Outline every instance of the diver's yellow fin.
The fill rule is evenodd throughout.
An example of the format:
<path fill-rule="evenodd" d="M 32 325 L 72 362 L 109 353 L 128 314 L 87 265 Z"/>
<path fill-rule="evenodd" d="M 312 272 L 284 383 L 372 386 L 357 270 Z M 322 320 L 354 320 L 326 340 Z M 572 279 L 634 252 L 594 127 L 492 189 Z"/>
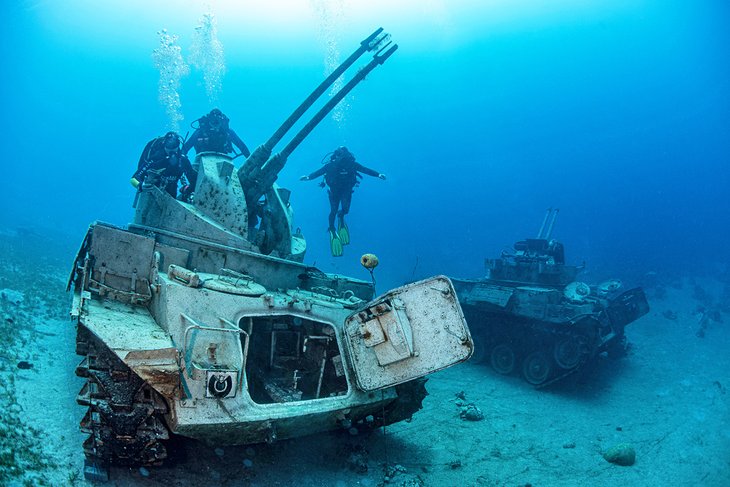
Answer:
<path fill-rule="evenodd" d="M 331 252 L 334 257 L 338 257 L 343 255 L 343 245 L 339 237 L 338 232 L 332 230 L 329 231 L 330 240 Z"/>

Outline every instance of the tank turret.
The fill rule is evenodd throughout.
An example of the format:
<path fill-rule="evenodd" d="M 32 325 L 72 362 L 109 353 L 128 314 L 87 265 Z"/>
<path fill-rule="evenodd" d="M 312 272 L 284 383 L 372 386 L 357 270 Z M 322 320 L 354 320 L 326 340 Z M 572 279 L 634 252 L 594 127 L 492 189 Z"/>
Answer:
<path fill-rule="evenodd" d="M 515 283 L 555 286 L 564 286 L 573 281 L 583 268 L 578 266 L 566 265 L 563 244 L 551 237 L 559 209 L 549 209 L 547 212 L 537 236 L 516 242 L 511 251 L 503 251 L 499 259 L 485 259 L 485 266 L 488 272 L 488 277 L 496 282 Z"/>
<path fill-rule="evenodd" d="M 243 164 L 236 170 L 230 157 L 222 154 L 209 152 L 198 154 L 194 165 L 199 170 L 193 201 L 190 205 L 166 197 L 157 187 L 149 185 L 142 188 L 136 206 L 137 210 L 132 228 L 137 230 L 162 229 L 180 234 L 213 240 L 233 247 L 299 261 L 303 261 L 306 244 L 301 233 L 292 233 L 292 211 L 289 202 L 289 191 L 274 184 L 289 156 L 338 103 L 374 69 L 385 62 L 398 48 L 380 27 L 360 43 L 359 47 L 310 94 L 272 135 L 266 142 L 256 148 Z M 281 151 L 272 155 L 273 149 L 332 84 L 366 52 L 374 52 L 373 59 L 363 67 L 335 94 L 323 105 Z"/>
<path fill-rule="evenodd" d="M 154 185 L 142 185 L 132 222 L 126 229 L 99 222 L 91 225 L 77 255 L 68 287 L 73 290 L 72 320 L 77 324 L 77 353 L 83 357 L 75 373 L 87 380 L 76 401 L 88 409 L 80 426 L 88 435 L 83 447 L 86 457 L 85 477 L 94 480 L 106 479 L 110 465 L 159 465 L 167 457 L 166 441 L 173 435 L 198 439 L 213 445 L 235 445 L 268 442 L 335 429 L 370 428 L 410 418 L 426 395 L 423 376 L 467 359 L 474 348 L 450 279 L 440 276 L 389 291 L 376 298 L 372 282 L 331 274 L 302 264 L 307 244 L 299 231 L 293 232 L 289 191 L 274 184 L 289 155 L 333 107 L 371 70 L 385 61 L 397 48 L 379 28 L 293 112 L 286 122 L 237 169 L 232 158 L 215 152 L 200 153 L 195 160 L 198 172 L 193 202 L 180 202 Z M 326 103 L 278 155 L 270 156 L 275 145 L 337 77 L 367 51 L 376 51 L 372 60 Z M 377 260 L 373 257 L 362 262 L 371 273 Z"/>
<path fill-rule="evenodd" d="M 560 380 L 576 372 L 604 352 L 614 355 L 622 355 L 626 342 L 624 327 L 648 312 L 649 308 L 643 290 L 639 288 L 624 290 L 621 281 L 612 279 L 597 285 L 591 285 L 575 280 L 584 267 L 565 264 L 564 245 L 551 237 L 558 211 L 549 208 L 537 236 L 516 242 L 510 251 L 504 251 L 498 259 L 485 259 L 487 275 L 484 279 L 453 279 L 460 301 L 475 339 L 479 359 L 489 362 L 496 372 L 504 375 L 520 372 L 524 379 L 535 386 L 542 387 Z"/>

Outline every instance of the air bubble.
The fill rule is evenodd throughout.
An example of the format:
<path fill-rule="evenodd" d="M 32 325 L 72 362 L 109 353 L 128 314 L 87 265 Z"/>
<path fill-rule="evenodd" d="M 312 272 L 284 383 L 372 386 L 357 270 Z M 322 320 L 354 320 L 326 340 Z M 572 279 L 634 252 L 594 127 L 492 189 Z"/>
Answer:
<path fill-rule="evenodd" d="M 339 47 L 344 19 L 345 6 L 343 0 L 313 0 L 312 4 L 319 19 L 319 37 L 325 48 L 324 70 L 327 77 L 339 66 L 341 54 Z M 342 99 L 332 111 L 331 116 L 340 128 L 344 125 L 350 106 L 349 95 Z M 345 85 L 345 76 L 343 73 L 332 85 L 327 95 L 331 98 Z"/>
<path fill-rule="evenodd" d="M 189 67 L 184 61 L 181 53 L 181 49 L 177 42 L 178 37 L 167 33 L 167 29 L 163 29 L 157 33 L 161 41 L 159 47 L 153 50 L 152 57 L 155 67 L 160 71 L 159 88 L 159 99 L 168 117 L 168 128 L 175 131 L 179 131 L 179 123 L 184 119 L 181 109 L 182 105 L 179 97 L 180 80 L 189 73 Z"/>
<path fill-rule="evenodd" d="M 218 38 L 216 18 L 211 12 L 201 18 L 194 32 L 189 59 L 191 65 L 203 73 L 207 97 L 211 105 L 215 105 L 222 90 L 222 79 L 226 69 L 224 57 L 223 45 Z"/>

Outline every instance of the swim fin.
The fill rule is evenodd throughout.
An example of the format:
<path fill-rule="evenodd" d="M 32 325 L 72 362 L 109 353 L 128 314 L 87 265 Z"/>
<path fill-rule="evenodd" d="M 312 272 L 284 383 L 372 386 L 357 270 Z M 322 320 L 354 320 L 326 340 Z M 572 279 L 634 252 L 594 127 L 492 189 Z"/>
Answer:
<path fill-rule="evenodd" d="M 329 230 L 330 242 L 332 256 L 338 257 L 343 255 L 343 245 L 340 239 L 337 231 L 333 230 Z"/>
<path fill-rule="evenodd" d="M 338 235 L 341 242 L 343 246 L 350 244 L 350 239 L 349 230 L 346 224 L 343 219 L 338 222 Z"/>

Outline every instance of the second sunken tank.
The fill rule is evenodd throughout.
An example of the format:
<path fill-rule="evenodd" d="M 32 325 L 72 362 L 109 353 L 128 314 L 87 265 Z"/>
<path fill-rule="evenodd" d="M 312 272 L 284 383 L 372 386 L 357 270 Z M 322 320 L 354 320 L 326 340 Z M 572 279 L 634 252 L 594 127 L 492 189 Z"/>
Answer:
<path fill-rule="evenodd" d="M 515 243 L 512 250 L 503 252 L 499 258 L 485 260 L 488 275 L 482 279 L 452 279 L 473 337 L 478 356 L 500 374 L 519 374 L 531 385 L 542 387 L 560 380 L 577 371 L 603 352 L 618 356 L 622 355 L 626 347 L 625 327 L 648 312 L 649 307 L 642 288 L 624 289 L 620 280 L 612 279 L 594 286 L 575 280 L 584 266 L 566 265 L 563 244 L 551 237 L 558 210 L 549 208 L 536 238 L 528 238 Z"/>

